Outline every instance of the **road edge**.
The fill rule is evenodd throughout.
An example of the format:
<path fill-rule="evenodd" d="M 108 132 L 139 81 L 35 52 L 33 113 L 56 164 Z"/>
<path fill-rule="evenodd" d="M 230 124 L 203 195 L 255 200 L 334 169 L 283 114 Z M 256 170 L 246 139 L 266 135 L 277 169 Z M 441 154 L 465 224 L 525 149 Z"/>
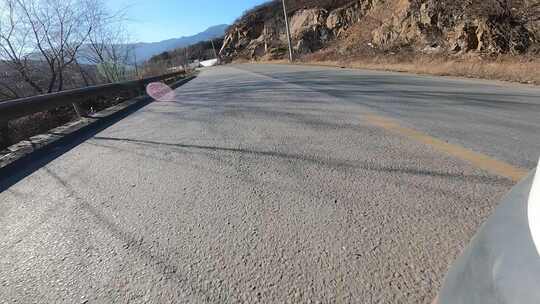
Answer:
<path fill-rule="evenodd" d="M 15 168 L 30 160 L 34 154 L 50 150 L 55 150 L 60 146 L 67 145 L 79 138 L 84 137 L 81 135 L 93 130 L 102 130 L 113 124 L 150 103 L 152 100 L 149 96 L 143 95 L 131 99 L 75 121 L 69 122 L 61 126 L 50 130 L 46 133 L 37 135 L 13 145 L 0 152 L 0 179 L 11 176 L 9 174 L 17 171 Z M 189 82 L 197 77 L 195 73 L 172 84 L 171 88 L 175 89 Z M 0 193 L 2 188 L 0 183 Z"/>
<path fill-rule="evenodd" d="M 394 73 L 400 75 L 406 75 L 420 77 L 426 77 L 446 79 L 462 81 L 473 81 L 503 87 L 519 87 L 529 89 L 536 89 L 540 88 L 540 84 L 532 84 L 506 80 L 475 77 L 458 76 L 448 75 L 441 75 L 425 73 L 418 73 L 407 71 L 403 71 L 388 69 L 382 69 L 363 67 L 355 67 L 345 64 L 318 62 L 303 62 L 299 61 L 291 62 L 277 60 L 275 61 L 260 61 L 234 62 L 230 63 L 239 65 L 243 64 L 266 65 L 281 65 L 298 66 L 311 67 L 330 68 L 338 70 L 364 71 L 368 72 L 389 73 Z"/>

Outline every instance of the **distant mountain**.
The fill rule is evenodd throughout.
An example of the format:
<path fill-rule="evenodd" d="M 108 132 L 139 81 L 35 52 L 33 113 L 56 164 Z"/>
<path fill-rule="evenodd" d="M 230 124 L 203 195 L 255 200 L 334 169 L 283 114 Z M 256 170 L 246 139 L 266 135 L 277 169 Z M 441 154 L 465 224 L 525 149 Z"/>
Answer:
<path fill-rule="evenodd" d="M 229 25 L 224 24 L 213 26 L 202 32 L 195 35 L 171 39 L 153 43 L 139 43 L 131 44 L 134 48 L 137 61 L 141 62 L 147 60 L 151 57 L 160 53 L 194 44 L 201 41 L 209 40 L 214 38 L 223 37 L 228 26 Z"/>

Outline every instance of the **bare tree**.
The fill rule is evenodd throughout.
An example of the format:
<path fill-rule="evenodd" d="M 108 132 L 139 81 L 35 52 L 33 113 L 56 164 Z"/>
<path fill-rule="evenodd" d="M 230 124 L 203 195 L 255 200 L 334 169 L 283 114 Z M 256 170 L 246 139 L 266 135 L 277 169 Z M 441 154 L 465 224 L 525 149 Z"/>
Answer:
<path fill-rule="evenodd" d="M 97 66 L 100 73 L 107 82 L 112 82 L 124 80 L 131 78 L 130 67 L 134 62 L 134 51 L 132 46 L 128 43 L 129 36 L 123 22 L 125 19 L 122 11 L 111 14 L 98 3 L 94 3 L 95 7 L 90 11 L 95 21 L 96 26 L 90 34 L 88 38 L 88 43 L 84 53 L 84 58 Z"/>
<path fill-rule="evenodd" d="M 64 72 L 68 66 L 75 61 L 79 50 L 90 34 L 94 25 L 92 19 L 87 19 L 87 10 L 90 8 L 89 1 L 79 0 L 17 0 L 21 10 L 23 19 L 31 28 L 31 34 L 34 38 L 33 41 L 40 57 L 47 63 L 50 74 L 47 89 L 47 93 L 55 91 L 55 85 L 57 91 L 62 91 L 64 83 Z"/>
<path fill-rule="evenodd" d="M 100 21 L 98 18 L 93 18 L 91 13 L 96 7 L 103 6 L 98 0 L 0 0 L 0 59 L 3 64 L 12 70 L 17 72 L 23 82 L 34 94 L 47 93 L 63 90 L 66 82 L 66 71 L 72 66 L 76 64 L 81 50 Z M 10 84 L 5 84 L 5 91 L 13 93 L 19 91 Z"/>
<path fill-rule="evenodd" d="M 0 84 L 0 100 L 4 100 L 18 98 L 20 97 L 20 95 L 10 82 L 9 83 L 1 79 Z"/>
<path fill-rule="evenodd" d="M 30 37 L 30 30 L 27 24 L 23 23 L 20 17 L 20 8 L 16 0 L 2 0 L 0 7 L 2 14 L 0 17 L 0 59 L 4 66 L 18 73 L 25 82 L 37 93 L 43 93 L 43 90 L 38 81 L 34 80 L 33 73 L 33 68 L 30 64 L 30 57 L 33 46 Z M 6 82 L 3 87 L 12 92 L 16 92 L 16 89 Z"/>

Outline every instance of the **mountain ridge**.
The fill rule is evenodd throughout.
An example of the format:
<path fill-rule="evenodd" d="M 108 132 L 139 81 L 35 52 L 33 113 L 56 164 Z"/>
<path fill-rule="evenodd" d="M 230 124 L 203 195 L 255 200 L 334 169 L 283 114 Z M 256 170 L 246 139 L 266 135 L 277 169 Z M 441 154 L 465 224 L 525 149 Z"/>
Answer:
<path fill-rule="evenodd" d="M 191 45 L 203 41 L 223 37 L 229 25 L 225 24 L 220 24 L 218 25 L 212 26 L 201 32 L 191 36 L 185 36 L 177 38 L 173 38 L 157 42 L 140 42 L 128 44 L 128 46 L 132 47 L 134 50 L 136 61 L 140 62 L 148 60 L 153 56 L 164 52 Z"/>

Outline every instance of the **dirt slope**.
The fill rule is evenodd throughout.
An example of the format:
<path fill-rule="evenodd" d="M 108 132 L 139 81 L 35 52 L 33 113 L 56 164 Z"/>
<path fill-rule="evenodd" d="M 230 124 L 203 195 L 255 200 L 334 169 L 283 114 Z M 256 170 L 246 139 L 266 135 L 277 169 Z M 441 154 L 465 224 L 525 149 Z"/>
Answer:
<path fill-rule="evenodd" d="M 538 0 L 370 0 L 344 1 L 301 1 L 289 0 L 289 14 L 294 50 L 297 55 L 312 53 L 329 48 L 336 54 L 343 57 L 366 53 L 382 53 L 411 52 L 421 54 L 463 55 L 469 53 L 475 53 L 487 55 L 498 55 L 502 54 L 517 55 L 534 52 L 537 48 L 537 34 L 538 24 L 534 22 L 537 15 Z M 221 55 L 228 58 L 267 59 L 283 58 L 286 53 L 286 36 L 283 15 L 279 1 L 272 1 L 248 12 L 234 23 L 227 31 Z"/>

